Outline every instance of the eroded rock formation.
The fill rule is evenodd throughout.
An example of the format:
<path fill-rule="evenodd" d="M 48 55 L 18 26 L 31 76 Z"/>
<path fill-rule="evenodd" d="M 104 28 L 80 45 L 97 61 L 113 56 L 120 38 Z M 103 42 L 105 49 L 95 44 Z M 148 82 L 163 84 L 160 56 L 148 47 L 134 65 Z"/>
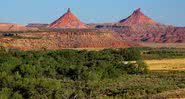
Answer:
<path fill-rule="evenodd" d="M 89 26 L 82 22 L 71 12 L 70 7 L 67 12 L 61 17 L 57 20 L 52 23 L 47 27 L 51 28 L 89 28 Z"/>
<path fill-rule="evenodd" d="M 97 25 L 94 27 L 99 28 L 108 29 L 112 30 L 117 33 L 121 36 L 123 40 L 130 41 L 144 42 L 161 43 L 185 43 L 185 28 L 183 27 L 178 27 L 166 25 L 161 24 L 156 22 L 141 12 L 141 9 L 138 9 L 134 11 L 132 15 L 125 19 L 124 19 L 117 23 L 113 24 L 105 24 Z"/>
<path fill-rule="evenodd" d="M 120 28 L 112 28 L 113 30 L 119 34 L 122 38 L 122 39 L 127 40 L 142 42 L 146 42 L 163 43 L 185 43 L 185 28 L 181 27 L 168 26 L 164 25 L 153 25 L 143 26 L 141 25 L 139 26 L 124 27 Z"/>
<path fill-rule="evenodd" d="M 156 22 L 147 16 L 143 14 L 145 13 L 141 12 L 141 11 L 140 7 L 139 9 L 135 10 L 131 16 L 127 17 L 127 18 L 122 20 L 119 22 L 120 24 L 125 26 L 138 25 L 144 25 L 148 24 L 153 25 L 158 23 Z"/>
<path fill-rule="evenodd" d="M 20 39 L 11 39 L 11 41 L 4 41 L 4 39 L 2 40 L 1 45 L 8 48 L 15 48 L 23 50 L 29 50 L 48 49 L 53 50 L 69 48 L 85 48 L 94 49 L 113 48 L 121 48 L 133 46 L 138 46 L 137 44 L 133 44 L 128 42 L 123 41 L 117 33 L 112 32 L 108 31 L 92 30 L 74 30 L 76 31 L 70 30 L 63 30 L 65 31 L 57 32 L 52 32 L 34 33 L 29 33 L 19 34 L 17 35 L 23 37 Z M 32 39 L 35 38 L 35 37 L 40 39 Z"/>

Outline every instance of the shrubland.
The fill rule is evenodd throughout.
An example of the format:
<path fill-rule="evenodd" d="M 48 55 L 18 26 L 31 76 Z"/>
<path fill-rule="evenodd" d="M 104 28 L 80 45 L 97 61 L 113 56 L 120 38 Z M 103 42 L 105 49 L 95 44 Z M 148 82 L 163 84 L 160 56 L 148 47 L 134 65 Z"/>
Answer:
<path fill-rule="evenodd" d="M 141 53 L 141 49 L 137 48 L 117 49 L 107 49 L 99 51 L 73 50 L 67 49 L 63 50 L 49 51 L 24 51 L 9 49 L 1 48 L 0 53 L 0 99 L 62 99 L 66 99 L 101 98 L 115 97 L 120 98 L 140 98 L 152 95 L 163 92 L 168 90 L 172 90 L 180 88 L 185 88 L 184 81 L 185 72 L 171 72 L 155 73 L 148 70 L 147 65 L 143 62 Z"/>

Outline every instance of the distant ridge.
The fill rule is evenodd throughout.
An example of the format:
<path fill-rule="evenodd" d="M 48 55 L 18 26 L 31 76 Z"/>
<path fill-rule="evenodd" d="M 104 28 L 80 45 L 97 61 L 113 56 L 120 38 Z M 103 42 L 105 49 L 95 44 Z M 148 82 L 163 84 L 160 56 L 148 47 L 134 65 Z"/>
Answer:
<path fill-rule="evenodd" d="M 70 8 L 68 8 L 68 11 L 61 17 L 49 25 L 49 28 L 89 28 L 89 26 L 82 22 L 71 12 Z"/>
<path fill-rule="evenodd" d="M 48 26 L 48 24 L 35 23 L 31 23 L 27 25 L 26 26 L 26 27 L 30 27 L 39 28 L 44 28 Z"/>
<path fill-rule="evenodd" d="M 135 25 L 142 25 L 147 24 L 154 25 L 159 23 L 156 22 L 152 19 L 147 16 L 142 12 L 140 8 L 139 8 L 135 10 L 131 16 L 127 17 L 127 18 L 120 21 L 119 23 L 122 25 L 128 26 Z"/>
<path fill-rule="evenodd" d="M 22 31 L 35 30 L 39 30 L 36 28 L 30 28 L 23 25 L 18 24 L 4 23 L 0 23 L 0 31 Z"/>

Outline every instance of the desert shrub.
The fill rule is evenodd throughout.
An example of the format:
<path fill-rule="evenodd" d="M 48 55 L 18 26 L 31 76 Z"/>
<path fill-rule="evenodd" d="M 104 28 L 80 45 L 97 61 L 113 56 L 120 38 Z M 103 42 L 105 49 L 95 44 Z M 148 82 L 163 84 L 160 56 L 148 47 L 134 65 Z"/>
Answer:
<path fill-rule="evenodd" d="M 120 55 L 124 56 L 123 57 L 126 61 L 139 60 L 141 59 L 141 51 L 137 48 L 132 47 L 134 48 L 123 49 L 119 49 L 117 53 Z"/>
<path fill-rule="evenodd" d="M 139 61 L 141 58 L 139 50 L 135 48 L 129 48 L 127 49 L 108 49 L 100 51 L 89 51 L 81 50 L 83 51 L 73 50 L 67 50 L 45 51 L 22 51 L 10 49 L 9 50 L 1 49 L 0 51 L 0 55 L 5 57 L 0 57 L 0 97 L 3 97 L 3 99 L 9 98 L 18 99 L 25 98 L 23 99 L 36 98 L 52 98 L 56 99 L 65 98 L 73 98 L 75 97 L 80 99 L 85 97 L 86 98 L 90 98 L 92 97 L 97 98 L 97 96 L 101 96 L 103 94 L 107 95 L 112 92 L 107 89 L 107 86 L 104 86 L 104 81 L 110 80 L 110 85 L 115 84 L 113 81 L 125 75 L 125 79 L 130 79 L 128 75 L 133 74 L 140 76 L 140 74 L 146 74 L 147 69 L 145 64 Z M 123 62 L 129 60 L 138 61 L 137 63 L 124 64 Z M 110 90 L 114 89 L 120 91 L 116 86 L 114 87 L 110 87 Z M 135 56 L 132 55 L 135 53 Z M 135 67 L 137 64 L 137 68 Z"/>
<path fill-rule="evenodd" d="M 147 65 L 142 61 L 135 61 L 137 62 L 125 64 L 123 63 L 117 65 L 117 69 L 118 68 L 123 72 L 121 73 L 125 73 L 125 72 L 129 74 L 147 74 L 149 71 Z"/>
<path fill-rule="evenodd" d="M 7 88 L 6 87 L 1 89 L 3 91 L 0 91 L 0 99 L 7 99 L 11 98 L 12 90 L 13 89 Z"/>
<path fill-rule="evenodd" d="M 16 92 L 15 91 L 11 98 L 14 99 L 23 99 L 22 95 L 20 93 Z"/>
<path fill-rule="evenodd" d="M 184 54 L 185 49 L 181 48 L 149 48 L 151 49 L 147 48 L 142 48 L 144 49 L 140 49 L 144 51 L 143 53 L 144 59 L 157 59 L 172 58 L 184 58 L 185 56 L 185 52 Z"/>

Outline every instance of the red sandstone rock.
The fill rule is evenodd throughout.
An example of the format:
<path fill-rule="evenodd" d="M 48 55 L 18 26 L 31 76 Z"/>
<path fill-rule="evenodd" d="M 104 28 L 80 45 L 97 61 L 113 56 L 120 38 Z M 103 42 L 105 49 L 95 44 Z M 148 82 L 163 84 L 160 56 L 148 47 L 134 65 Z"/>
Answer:
<path fill-rule="evenodd" d="M 119 34 L 121 35 L 119 36 L 121 36 L 123 40 L 140 41 L 145 42 L 149 42 L 166 43 L 184 43 L 185 41 L 185 28 L 183 27 L 176 27 L 164 25 L 147 25 L 149 26 L 141 25 L 136 25 L 138 26 L 133 26 L 122 28 L 113 28 L 113 30 Z"/>
<path fill-rule="evenodd" d="M 60 32 L 52 32 L 34 33 L 29 33 L 17 34 L 22 37 L 28 37 L 26 38 L 20 39 L 16 39 L 9 41 L 2 40 L 2 42 L 0 38 L 0 45 L 4 47 L 10 48 L 14 48 L 24 50 L 35 50 L 44 49 L 55 50 L 69 48 L 94 49 L 114 48 L 123 48 L 133 46 L 141 46 L 139 45 L 131 42 L 123 41 L 122 39 L 118 34 L 107 30 L 108 31 L 102 30 L 97 30 L 83 31 L 83 29 L 79 29 L 76 31 L 70 31 L 64 30 Z M 26 39 L 29 37 L 38 37 L 41 39 Z"/>
<path fill-rule="evenodd" d="M 89 28 L 89 26 L 80 21 L 70 10 L 69 8 L 68 11 L 61 17 L 60 18 L 49 25 L 49 28 Z"/>
<path fill-rule="evenodd" d="M 145 13 L 141 12 L 140 8 L 136 10 L 135 10 L 131 16 L 127 17 L 127 18 L 120 21 L 119 23 L 126 26 L 136 25 L 140 25 L 143 24 L 141 25 L 148 24 L 152 24 L 153 25 L 158 23 L 156 22 L 147 16 L 143 14 Z"/>

